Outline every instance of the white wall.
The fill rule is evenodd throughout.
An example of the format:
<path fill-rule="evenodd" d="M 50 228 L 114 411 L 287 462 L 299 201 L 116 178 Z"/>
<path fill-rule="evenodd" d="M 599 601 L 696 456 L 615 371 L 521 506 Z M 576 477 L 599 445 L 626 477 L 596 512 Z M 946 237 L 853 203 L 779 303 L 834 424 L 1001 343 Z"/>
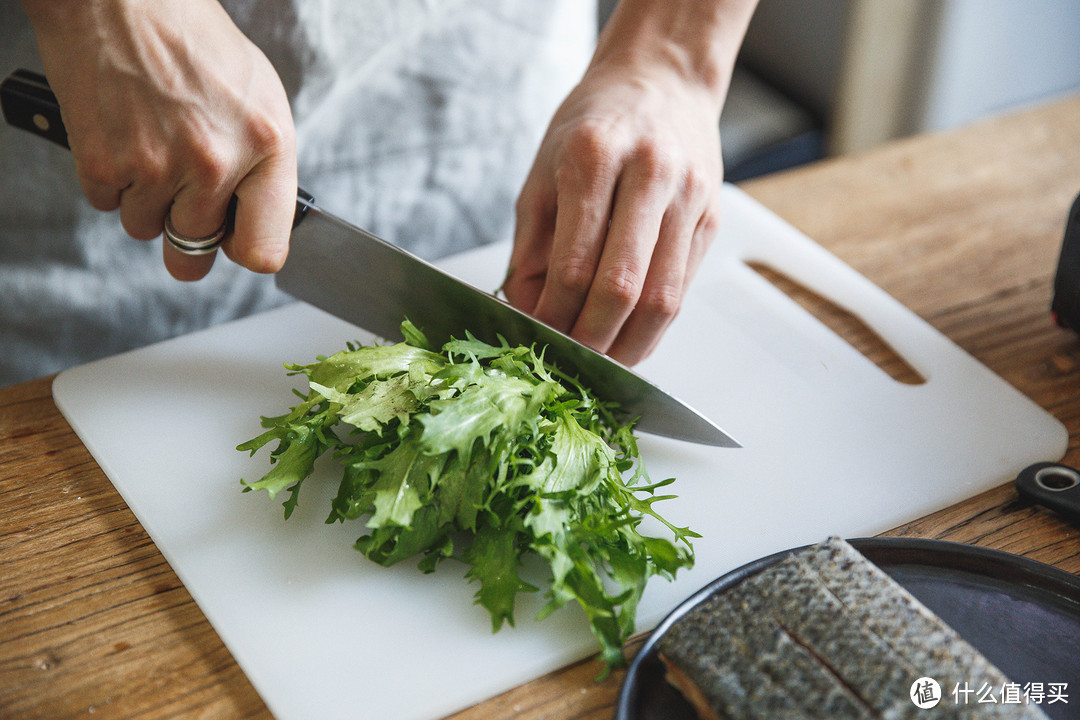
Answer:
<path fill-rule="evenodd" d="M 978 118 L 1080 89 L 1080 2 L 1073 0 L 939 0 L 940 5 L 934 42 L 926 68 L 913 130 L 932 130 L 956 126 Z"/>

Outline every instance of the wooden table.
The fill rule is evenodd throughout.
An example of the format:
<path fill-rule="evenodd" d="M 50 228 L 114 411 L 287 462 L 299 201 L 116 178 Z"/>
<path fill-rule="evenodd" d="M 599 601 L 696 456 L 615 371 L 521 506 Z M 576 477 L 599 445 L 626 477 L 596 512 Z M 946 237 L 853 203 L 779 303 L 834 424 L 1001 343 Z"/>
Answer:
<path fill-rule="evenodd" d="M 838 159 L 746 183 L 744 189 L 871 279 L 1066 424 L 1071 438 L 1066 462 L 1080 466 L 1080 340 L 1052 324 L 1047 307 L 1067 209 L 1080 187 L 1080 96 L 952 132 L 899 142 L 863 155 Z M 0 718 L 7 720 L 82 718 L 270 718 L 269 712 L 159 552 L 54 406 L 48 378 L 0 390 Z M 1006 550 L 1080 574 L 1080 530 L 1042 509 L 1022 505 L 1008 484 L 886 534 L 946 539 Z M 596 661 L 585 661 L 534 681 L 453 716 L 455 720 L 575 720 L 611 718 L 621 673 L 595 684 Z"/>

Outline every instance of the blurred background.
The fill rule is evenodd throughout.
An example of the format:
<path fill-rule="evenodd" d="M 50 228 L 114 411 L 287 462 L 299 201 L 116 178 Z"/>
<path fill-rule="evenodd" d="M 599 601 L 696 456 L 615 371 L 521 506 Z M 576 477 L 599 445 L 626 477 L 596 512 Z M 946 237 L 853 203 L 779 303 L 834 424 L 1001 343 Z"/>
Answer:
<path fill-rule="evenodd" d="M 954 127 L 1080 89 L 1080 3 L 1073 0 L 760 0 L 742 50 L 721 122 L 726 179 L 734 182 L 829 156 L 860 151 L 897 137 Z M 601 0 L 600 21 L 604 21 L 618 0 Z"/>

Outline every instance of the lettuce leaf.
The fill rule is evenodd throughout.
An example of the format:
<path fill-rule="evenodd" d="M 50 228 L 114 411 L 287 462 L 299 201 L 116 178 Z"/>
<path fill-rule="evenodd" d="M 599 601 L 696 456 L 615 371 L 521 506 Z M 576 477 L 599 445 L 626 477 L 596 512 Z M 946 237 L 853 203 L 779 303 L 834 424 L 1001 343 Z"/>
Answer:
<path fill-rule="evenodd" d="M 354 546 L 370 560 L 386 566 L 414 557 L 425 572 L 432 572 L 443 559 L 454 557 L 467 565 L 465 577 L 479 586 L 474 599 L 489 612 L 494 630 L 513 622 L 516 594 L 540 591 L 518 574 L 526 555 L 542 557 L 550 571 L 541 618 L 573 602 L 585 612 L 607 669 L 624 665 L 623 645 L 634 631 L 635 610 L 648 580 L 655 575 L 672 578 L 678 570 L 692 565 L 694 532 L 663 519 L 652 506 L 671 495 L 655 494 L 674 480 L 651 483 L 639 455 L 632 423 L 619 422 L 617 406 L 599 400 L 576 380 L 564 375 L 531 347 L 487 344 L 469 335 L 433 351 L 421 331 L 407 321 L 401 326 L 406 341 L 394 345 L 353 347 L 308 365 L 286 365 L 290 372 L 308 376 L 308 394 L 286 414 L 261 419 L 266 432 L 236 448 L 253 453 L 276 440 L 269 471 L 257 481 L 242 481 L 245 490 L 266 490 L 271 498 L 286 489 L 285 518 L 297 507 L 301 485 L 312 475 L 316 459 L 329 451 L 341 466 L 342 476 L 326 522 L 363 521 L 367 531 Z M 638 527 L 646 515 L 662 523 L 671 537 L 641 535 Z"/>

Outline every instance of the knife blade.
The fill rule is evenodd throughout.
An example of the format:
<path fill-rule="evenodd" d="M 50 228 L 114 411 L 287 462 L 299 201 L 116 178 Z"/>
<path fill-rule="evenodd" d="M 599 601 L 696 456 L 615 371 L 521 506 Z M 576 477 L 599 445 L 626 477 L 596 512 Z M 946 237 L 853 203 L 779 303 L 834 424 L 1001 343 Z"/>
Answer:
<path fill-rule="evenodd" d="M 435 345 L 469 333 L 486 342 L 497 344 L 499 335 L 512 345 L 546 346 L 545 356 L 563 371 L 575 376 L 601 398 L 617 402 L 627 415 L 639 417 L 637 429 L 657 435 L 724 447 L 739 447 L 738 443 L 706 417 L 625 366 L 541 322 L 491 294 L 471 286 L 427 262 L 317 207 L 313 202 L 306 202 L 306 212 L 293 230 L 288 258 L 275 278 L 279 289 L 387 339 L 399 339 L 402 319 L 411 319 Z"/>
<path fill-rule="evenodd" d="M 499 335 L 512 345 L 524 344 L 544 348 L 545 358 L 571 376 L 575 376 L 602 399 L 617 402 L 625 415 L 638 418 L 636 427 L 643 432 L 708 445 L 736 448 L 741 446 L 706 416 L 625 366 L 524 313 L 499 298 L 463 282 L 422 259 L 319 208 L 310 195 L 300 189 L 287 260 L 274 279 L 278 287 L 293 296 L 388 340 L 400 339 L 400 323 L 408 317 L 436 346 L 452 337 L 463 338 L 467 332 L 486 342 L 498 344 Z M 42 75 L 18 69 L 0 84 L 0 105 L 7 123 L 68 147 L 59 105 Z"/>

